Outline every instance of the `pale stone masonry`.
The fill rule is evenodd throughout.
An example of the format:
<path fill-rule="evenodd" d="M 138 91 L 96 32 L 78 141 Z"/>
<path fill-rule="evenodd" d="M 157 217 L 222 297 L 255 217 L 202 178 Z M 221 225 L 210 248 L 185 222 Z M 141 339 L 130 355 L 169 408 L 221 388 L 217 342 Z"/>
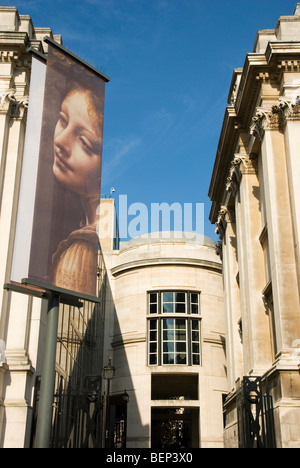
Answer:
<path fill-rule="evenodd" d="M 26 128 L 31 74 L 32 54 L 29 49 L 34 49 L 43 56 L 47 56 L 47 44 L 42 40 L 47 36 L 62 45 L 61 35 L 54 35 L 50 28 L 35 28 L 29 15 L 20 15 L 16 7 L 0 7 L 0 240 L 0 348 L 0 448 L 28 448 L 34 446 L 35 426 L 39 385 L 41 373 L 48 302 L 45 291 L 35 291 L 33 295 L 28 295 L 25 287 L 20 284 L 10 283 L 22 165 L 24 141 Z M 93 309 L 90 303 L 85 301 L 81 309 L 62 303 L 59 309 L 59 327 L 57 340 L 56 381 L 55 394 L 62 393 L 63 383 L 65 393 L 70 384 L 74 370 L 82 356 L 82 348 L 86 341 L 86 334 L 97 337 L 97 343 L 89 349 L 97 357 L 88 363 L 100 381 L 102 372 L 103 330 L 104 313 L 100 307 Z M 74 433 L 65 430 L 63 437 L 58 433 L 51 441 L 52 447 L 56 441 L 67 440 L 68 448 L 75 445 Z M 105 267 L 99 254 L 98 277 L 99 292 L 105 275 Z M 98 330 L 92 329 L 95 323 L 101 324 Z M 74 419 L 74 414 L 69 410 L 69 417 Z M 59 406 L 53 403 L 53 412 Z M 75 349 L 73 336 L 77 336 Z"/>
<path fill-rule="evenodd" d="M 240 420 L 240 385 L 244 376 L 261 378 L 264 392 L 269 388 L 273 399 L 276 447 L 300 447 L 300 158 L 300 6 L 299 2 L 293 15 L 280 17 L 274 30 L 262 30 L 257 33 L 253 52 L 247 54 L 244 66 L 234 71 L 209 190 L 212 205 L 210 215 L 220 239 L 218 245 L 206 237 L 179 233 L 144 236 L 119 244 L 114 202 L 110 197 L 99 204 L 103 223 L 100 232 L 102 249 L 99 253 L 98 278 L 100 305 L 96 313 L 91 302 L 80 308 L 65 304 L 60 308 L 56 368 L 55 423 L 62 415 L 59 396 L 66 396 L 83 361 L 91 370 L 90 375 L 80 374 L 75 394 L 80 396 L 85 376 L 98 387 L 87 395 L 100 412 L 89 410 L 84 415 L 89 424 L 81 425 L 82 433 L 87 433 L 91 425 L 90 414 L 96 414 L 98 439 L 92 431 L 85 440 L 104 446 L 106 420 L 101 415 L 105 386 L 101 387 L 103 365 L 111 358 L 116 373 L 110 387 L 110 443 L 118 447 L 121 431 L 124 443 L 124 389 L 129 396 L 127 419 L 127 447 L 243 447 Z M 31 48 L 46 55 L 48 46 L 42 40 L 47 35 L 61 44 L 61 36 L 53 34 L 50 28 L 35 28 L 29 15 L 20 15 L 15 7 L 0 7 L 0 352 L 0 448 L 25 448 L 33 446 L 38 384 L 41 372 L 47 302 L 44 297 L 29 296 L 20 292 L 20 285 L 9 284 L 16 224 L 31 71 Z M 66 431 L 63 424 L 54 424 L 56 443 L 66 447 L 80 446 L 74 430 Z M 82 415 L 80 412 L 68 413 L 73 420 Z"/>
<path fill-rule="evenodd" d="M 120 244 L 120 249 L 103 251 L 108 274 L 110 292 L 107 296 L 107 316 L 105 336 L 105 362 L 111 357 L 116 369 L 115 378 L 112 382 L 111 395 L 121 395 L 124 389 L 129 393 L 127 443 L 127 448 L 157 448 L 159 443 L 175 443 L 175 433 L 182 431 L 182 441 L 176 440 L 175 451 L 183 442 L 182 448 L 223 448 L 223 422 L 222 403 L 227 391 L 225 343 L 225 327 L 223 310 L 222 267 L 219 257 L 215 254 L 215 242 L 201 234 L 168 232 L 145 235 Z M 197 314 L 186 308 L 168 313 L 163 307 L 163 297 L 171 292 L 185 297 L 185 304 L 192 293 L 199 298 L 199 306 L 196 306 Z M 171 338 L 165 335 L 173 333 L 171 324 L 174 319 L 182 329 L 175 331 L 175 349 Z M 178 345 L 183 352 L 180 361 L 173 360 L 173 352 Z M 157 298 L 158 304 L 153 313 L 151 296 Z M 197 331 L 189 337 L 189 326 Z M 162 430 L 169 424 L 168 435 Z M 171 449 L 172 445 L 159 446 Z M 151 338 L 152 328 L 156 337 Z M 167 351 L 171 352 L 166 362 Z M 171 330 L 165 330 L 165 323 Z M 154 354 L 150 353 L 154 344 Z M 174 418 L 178 422 L 175 428 Z M 186 355 L 193 352 L 192 357 Z M 108 209 L 108 203 L 103 209 Z"/>
<path fill-rule="evenodd" d="M 252 53 L 247 54 L 244 66 L 234 71 L 212 176 L 209 192 L 212 203 L 210 218 L 220 238 L 218 249 L 223 261 L 224 291 L 227 337 L 228 388 L 229 392 L 225 405 L 225 410 L 227 425 L 225 431 L 225 446 L 238 446 L 236 395 L 238 385 L 243 376 L 260 376 L 270 386 L 274 407 L 276 442 L 277 447 L 300 447 L 300 315 L 299 292 L 300 253 L 299 236 L 300 194 L 299 190 L 300 170 L 299 156 L 300 132 L 300 4 L 296 4 L 294 15 L 280 17 L 274 30 L 263 30 L 258 32 Z"/>
<path fill-rule="evenodd" d="M 0 362 L 0 447 L 23 447 L 29 446 L 30 441 L 33 392 L 36 374 L 40 373 L 40 351 L 46 307 L 45 301 L 22 294 L 15 293 L 2 288 L 10 278 L 17 209 L 28 102 L 31 64 L 30 46 L 45 54 L 46 46 L 41 39 L 48 35 L 61 43 L 61 36 L 54 36 L 49 28 L 34 28 L 31 19 L 28 15 L 20 15 L 15 7 L 0 7 L 0 156 L 1 160 L 0 169 L 0 242 L 0 335 L 6 346 L 4 362 Z"/>
<path fill-rule="evenodd" d="M 165 422 L 171 423 L 173 437 L 178 429 L 182 433 L 181 442 L 188 447 L 223 447 L 222 401 L 226 391 L 225 331 L 223 309 L 221 263 L 215 252 L 214 242 L 202 236 L 191 239 L 180 238 L 148 240 L 144 238 L 132 240 L 128 245 L 118 249 L 117 228 L 114 215 L 114 199 L 105 199 L 100 205 L 105 236 L 101 236 L 102 249 L 105 253 L 105 265 L 99 252 L 98 281 L 102 296 L 101 309 L 96 316 L 89 304 L 81 309 L 63 304 L 60 309 L 57 341 L 56 384 L 53 408 L 54 437 L 51 443 L 66 447 L 76 446 L 76 430 L 68 431 L 58 420 L 69 416 L 73 425 L 78 415 L 70 410 L 64 412 L 60 395 L 65 398 L 74 382 L 71 375 L 76 375 L 83 362 L 93 368 L 92 381 L 101 382 L 103 366 L 102 351 L 105 337 L 105 359 L 111 358 L 116 370 L 116 377 L 111 386 L 111 406 L 114 412 L 123 409 L 122 396 L 125 388 L 129 394 L 127 446 L 139 448 L 161 443 L 156 427 L 161 429 Z M 29 16 L 19 14 L 15 7 L 0 7 L 0 208 L 0 256 L 0 341 L 0 448 L 26 448 L 34 446 L 34 437 L 38 383 L 41 373 L 47 303 L 46 298 L 29 296 L 20 292 L 21 284 L 9 285 L 16 223 L 31 72 L 31 47 L 46 55 L 48 50 L 42 38 L 49 36 L 61 44 L 61 37 L 53 34 L 49 28 L 42 29 L 34 27 Z M 179 309 L 173 314 L 162 314 L 157 302 L 157 314 L 149 314 L 149 294 L 161 301 L 165 294 L 175 300 L 165 302 L 165 307 L 173 306 Z M 90 434 L 94 444 L 103 445 L 105 419 L 99 414 L 102 428 L 97 427 L 97 440 Z M 81 420 L 89 421 L 81 430 L 85 434 L 91 426 L 90 418 L 92 410 L 83 418 L 78 406 Z M 156 339 L 149 329 L 154 323 L 158 323 Z M 104 387 L 99 389 L 97 404 L 101 405 Z M 81 391 L 85 384 L 85 378 L 76 389 Z M 90 330 L 95 322 L 97 329 Z M 92 350 L 96 356 L 90 357 Z"/>

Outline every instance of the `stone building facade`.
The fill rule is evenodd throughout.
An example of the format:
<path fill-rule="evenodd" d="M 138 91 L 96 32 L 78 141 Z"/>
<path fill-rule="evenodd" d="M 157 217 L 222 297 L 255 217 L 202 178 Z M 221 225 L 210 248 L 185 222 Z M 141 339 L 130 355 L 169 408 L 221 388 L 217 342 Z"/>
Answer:
<path fill-rule="evenodd" d="M 299 231 L 300 215 L 298 185 L 300 166 L 298 159 L 300 132 L 300 4 L 296 4 L 295 15 L 280 17 L 276 29 L 258 31 L 253 52 L 247 55 L 244 67 L 234 71 L 209 192 L 212 203 L 210 218 L 220 236 L 216 255 L 214 243 L 209 238 L 181 234 L 144 236 L 119 245 L 112 198 L 101 203 L 102 216 L 107 222 L 101 243 L 103 252 L 99 253 L 98 278 L 100 305 L 84 302 L 81 308 L 66 304 L 60 306 L 57 337 L 56 384 L 54 393 L 51 447 L 103 447 L 106 442 L 112 447 L 120 447 L 126 439 L 128 448 L 231 447 L 258 446 L 300 447 L 300 317 L 299 290 L 300 260 Z M 61 37 L 47 28 L 35 28 L 29 16 L 19 14 L 15 7 L 0 7 L 0 257 L 0 447 L 33 447 L 35 438 L 35 419 L 38 412 L 38 399 L 48 301 L 43 290 L 29 295 L 22 285 L 10 283 L 31 70 L 30 47 L 46 56 L 48 45 L 42 41 L 45 35 L 61 43 Z M 111 381 L 108 419 L 103 419 L 103 366 L 111 358 L 116 377 Z M 129 397 L 128 407 L 123 400 L 125 389 Z M 107 426 L 110 440 L 105 439 Z M 98 428 L 89 433 L 87 427 Z"/>
<path fill-rule="evenodd" d="M 19 15 L 16 8 L 0 7 L 0 45 L 1 49 L 0 74 L 0 117 L 1 125 L 0 136 L 1 146 L 0 187 L 0 204 L 1 208 L 0 227 L 1 244 L 0 249 L 1 260 L 0 271 L 0 336 L 6 351 L 0 363 L 0 447 L 17 447 L 28 446 L 30 442 L 30 420 L 32 404 L 32 394 L 35 383 L 35 373 L 41 366 L 38 351 L 41 338 L 40 331 L 45 320 L 46 305 L 41 303 L 41 299 L 24 295 L 3 288 L 10 278 L 20 179 L 29 91 L 31 58 L 27 48 L 32 47 L 44 52 L 42 37 L 53 34 L 49 29 L 35 29 L 28 15 Z M 56 35 L 56 41 L 61 39 Z"/>
<path fill-rule="evenodd" d="M 223 399 L 227 392 L 225 342 L 225 329 L 223 309 L 222 270 L 221 262 L 215 252 L 215 243 L 209 238 L 195 234 L 162 232 L 142 236 L 120 244 L 120 249 L 103 251 L 108 274 L 109 292 L 106 309 L 105 353 L 104 362 L 111 358 L 115 369 L 115 377 L 111 384 L 111 394 L 112 414 L 118 413 L 118 405 L 122 405 L 121 396 L 125 389 L 129 396 L 127 423 L 127 447 L 161 449 L 223 447 Z"/>
<path fill-rule="evenodd" d="M 27 448 L 35 445 L 35 423 L 38 412 L 39 388 L 41 378 L 45 331 L 48 303 L 46 291 L 40 290 L 30 291 L 23 285 L 10 283 L 22 164 L 24 141 L 26 127 L 32 57 L 30 52 L 31 48 L 46 56 L 48 45 L 42 40 L 46 35 L 61 44 L 61 35 L 54 35 L 49 28 L 35 28 L 29 15 L 20 15 L 15 7 L 0 7 L 0 224 L 0 379 L 0 448 Z M 65 304 L 60 305 L 58 323 L 55 396 L 53 403 L 53 429 L 50 443 L 51 447 L 79 447 L 96 445 L 87 431 L 78 421 L 89 417 L 90 412 L 86 409 L 92 395 L 95 408 L 102 402 L 95 397 L 101 386 L 104 319 L 104 311 L 101 305 L 97 306 L 85 300 L 81 308 Z M 98 287 L 99 294 L 104 295 L 105 267 L 100 253 L 99 258 Z M 67 407 L 69 411 L 61 411 Z"/>
<path fill-rule="evenodd" d="M 300 209 L 299 196 L 300 80 L 299 56 L 300 52 L 300 4 L 296 4 L 294 15 L 280 17 L 274 30 L 262 30 L 258 32 L 252 53 L 247 54 L 244 67 L 234 70 L 209 191 L 212 204 L 210 219 L 220 237 L 218 249 L 223 261 L 224 293 L 229 394 L 225 403 L 226 426 L 225 435 L 225 446 L 234 447 L 264 443 L 259 433 L 244 435 L 241 426 L 241 412 L 240 397 L 245 376 L 255 385 L 260 386 L 261 396 L 267 394 L 272 400 L 276 447 L 300 447 L 300 341 L 299 274 L 300 270 L 299 221 Z M 256 423 L 261 426 L 261 421 L 255 419 Z"/>
<path fill-rule="evenodd" d="M 118 244 L 117 225 L 113 216 L 113 200 L 107 199 L 101 203 L 102 220 L 107 221 L 101 243 L 106 258 L 99 252 L 98 277 L 99 305 L 83 301 L 83 307 L 60 303 L 58 321 L 52 427 L 49 447 L 87 447 L 120 446 L 120 435 L 124 434 L 124 405 L 122 397 L 125 388 L 129 393 L 127 447 L 161 446 L 158 434 L 163 434 L 165 446 L 222 446 L 222 398 L 226 391 L 221 264 L 210 240 L 156 240 L 138 239 L 121 248 Z M 47 291 L 37 289 L 29 292 L 25 285 L 10 282 L 28 104 L 31 73 L 31 47 L 46 57 L 47 45 L 42 38 L 49 36 L 61 44 L 61 37 L 53 34 L 50 29 L 34 27 L 29 16 L 19 14 L 15 7 L 0 7 L 0 137 L 1 145 L 0 190 L 1 215 L 0 220 L 1 251 L 0 282 L 0 446 L 6 448 L 34 447 L 36 442 L 36 419 L 39 414 L 39 397 L 48 303 Z M 105 360 L 111 357 L 116 371 L 109 398 L 110 440 L 106 441 L 107 415 L 102 414 L 106 388 L 103 381 L 103 348 L 105 344 Z"/>

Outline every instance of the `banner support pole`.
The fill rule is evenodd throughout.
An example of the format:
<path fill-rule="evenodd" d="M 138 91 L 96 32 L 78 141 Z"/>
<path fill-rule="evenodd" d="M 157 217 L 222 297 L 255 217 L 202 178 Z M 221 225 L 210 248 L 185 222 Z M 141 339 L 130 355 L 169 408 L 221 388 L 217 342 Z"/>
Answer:
<path fill-rule="evenodd" d="M 58 293 L 50 292 L 48 303 L 48 310 L 46 323 L 45 340 L 45 346 L 43 360 L 41 379 L 41 384 L 38 409 L 35 444 L 34 445 L 35 448 L 49 448 L 52 425 L 52 417 L 55 377 L 55 370 L 56 352 L 57 340 L 58 318 L 60 297 Z"/>

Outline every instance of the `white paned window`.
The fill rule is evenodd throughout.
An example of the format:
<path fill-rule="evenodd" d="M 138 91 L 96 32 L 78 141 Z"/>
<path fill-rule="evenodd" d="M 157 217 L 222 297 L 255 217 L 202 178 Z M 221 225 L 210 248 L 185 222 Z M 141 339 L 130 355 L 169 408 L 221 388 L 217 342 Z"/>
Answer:
<path fill-rule="evenodd" d="M 148 293 L 148 361 L 149 365 L 201 365 L 201 343 L 200 328 L 201 323 L 200 310 L 200 293 L 185 291 L 157 291 Z"/>

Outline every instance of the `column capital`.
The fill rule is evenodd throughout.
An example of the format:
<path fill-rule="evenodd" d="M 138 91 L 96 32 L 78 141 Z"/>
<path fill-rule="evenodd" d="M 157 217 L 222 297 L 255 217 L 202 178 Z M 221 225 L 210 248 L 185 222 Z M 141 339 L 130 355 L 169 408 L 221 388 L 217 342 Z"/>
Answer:
<path fill-rule="evenodd" d="M 7 113 L 12 105 L 16 100 L 15 93 L 16 93 L 16 89 L 14 88 L 8 88 L 10 89 L 2 90 L 0 93 L 0 113 Z"/>
<path fill-rule="evenodd" d="M 289 99 L 280 98 L 277 105 L 273 105 L 271 109 L 257 108 L 255 116 L 252 119 L 252 124 L 250 128 L 250 134 L 257 137 L 261 140 L 263 139 L 264 133 L 267 130 L 278 130 L 282 129 L 285 124 L 287 120 L 300 120 L 300 96 L 297 96 L 295 100 L 293 101 Z"/>
<path fill-rule="evenodd" d="M 221 240 L 223 239 L 227 223 L 234 223 L 235 221 L 235 211 L 234 207 L 222 206 L 219 211 L 216 223 L 216 227 L 215 231 L 219 236 Z"/>
<path fill-rule="evenodd" d="M 15 119 L 22 120 L 26 117 L 29 102 L 29 98 L 28 96 L 24 96 L 20 99 L 15 99 L 12 103 L 10 110 L 10 117 Z"/>
<path fill-rule="evenodd" d="M 262 140 L 266 130 L 280 130 L 285 122 L 285 108 L 279 102 L 278 105 L 273 105 L 271 109 L 257 108 L 255 116 L 252 119 L 252 124 L 250 128 L 250 134 L 257 137 Z"/>
<path fill-rule="evenodd" d="M 24 116 L 28 108 L 29 98 L 28 96 L 23 96 L 19 98 L 16 97 L 16 88 L 8 88 L 10 89 L 3 90 L 0 95 L 0 113 L 4 114 L 9 113 L 10 118 L 23 119 Z"/>
<path fill-rule="evenodd" d="M 235 154 L 230 167 L 226 185 L 226 191 L 231 193 L 235 196 L 238 190 L 239 184 L 243 174 L 253 174 L 257 173 L 257 154 L 251 153 L 250 155 L 246 154 Z"/>
<path fill-rule="evenodd" d="M 295 100 L 293 101 L 289 99 L 281 99 L 279 103 L 279 107 L 283 110 L 285 119 L 288 120 L 300 120 L 300 96 L 297 96 Z"/>

